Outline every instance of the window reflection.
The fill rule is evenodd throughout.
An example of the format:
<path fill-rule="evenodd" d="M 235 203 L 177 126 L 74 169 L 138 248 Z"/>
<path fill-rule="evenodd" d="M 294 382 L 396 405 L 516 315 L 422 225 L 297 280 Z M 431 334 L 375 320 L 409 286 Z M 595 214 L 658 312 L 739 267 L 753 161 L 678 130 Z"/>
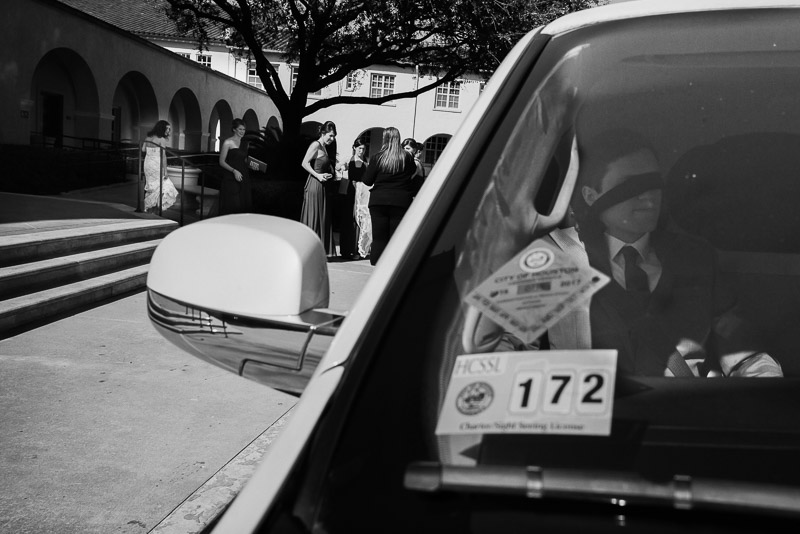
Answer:
<path fill-rule="evenodd" d="M 558 233 L 574 240 L 592 265 L 613 280 L 592 298 L 590 317 L 566 316 L 571 338 L 554 328 L 534 344 L 527 345 L 482 318 L 470 324 L 474 311 L 464 304 L 469 337 L 495 342 L 467 348 L 585 348 L 580 336 L 588 330 L 591 348 L 615 348 L 620 351 L 619 372 L 649 376 L 778 376 L 798 373 L 798 343 L 790 333 L 800 318 L 800 255 L 800 213 L 796 208 L 800 195 L 800 115 L 792 88 L 800 85 L 800 44 L 790 28 L 771 28 L 771 34 L 702 31 L 678 23 L 657 30 L 646 23 L 622 36 L 585 35 L 579 46 L 572 46 L 569 35 L 551 43 L 552 62 L 543 57 L 536 70 L 541 78 L 498 160 L 457 258 L 456 277 L 462 299 L 541 234 L 538 230 L 569 165 L 569 141 L 577 136 L 581 171 L 572 204 L 577 221 L 564 220 Z M 615 135 L 622 130 L 642 142 L 638 145 Z M 625 280 L 639 271 L 639 283 Z M 692 37 L 692 42 L 681 40 L 676 33 Z M 635 298 L 627 285 L 638 286 Z"/>

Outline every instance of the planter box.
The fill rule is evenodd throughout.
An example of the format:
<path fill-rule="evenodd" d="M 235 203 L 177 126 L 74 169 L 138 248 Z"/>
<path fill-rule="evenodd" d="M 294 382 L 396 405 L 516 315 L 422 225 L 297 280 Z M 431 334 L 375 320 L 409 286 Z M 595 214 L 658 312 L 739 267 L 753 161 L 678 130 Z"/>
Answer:
<path fill-rule="evenodd" d="M 183 171 L 183 182 L 185 186 L 197 186 L 199 183 L 199 179 L 201 174 L 201 170 L 193 167 L 186 167 Z M 172 181 L 177 188 L 181 188 L 182 167 L 178 166 L 167 166 L 167 175 Z"/>

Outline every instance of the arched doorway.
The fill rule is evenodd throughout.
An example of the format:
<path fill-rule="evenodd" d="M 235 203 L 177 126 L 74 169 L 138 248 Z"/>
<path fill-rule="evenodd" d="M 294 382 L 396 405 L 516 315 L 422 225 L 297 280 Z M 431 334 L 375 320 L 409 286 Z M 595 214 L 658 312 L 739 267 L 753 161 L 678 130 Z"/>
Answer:
<path fill-rule="evenodd" d="M 247 131 L 259 131 L 260 127 L 257 115 L 252 109 L 248 109 L 244 114 L 242 118 L 245 123 Z"/>
<path fill-rule="evenodd" d="M 209 151 L 219 152 L 222 140 L 230 134 L 233 117 L 231 106 L 225 100 L 220 100 L 214 105 L 209 119 L 208 130 L 209 141 L 208 146 Z"/>
<path fill-rule="evenodd" d="M 452 136 L 448 134 L 436 134 L 425 140 L 421 161 L 427 172 L 429 173 L 431 169 L 436 162 Z"/>
<path fill-rule="evenodd" d="M 300 133 L 302 137 L 312 139 L 316 139 L 319 134 L 319 128 L 321 125 L 321 123 L 317 121 L 310 121 L 306 122 L 303 122 L 300 129 Z"/>
<path fill-rule="evenodd" d="M 132 71 L 124 75 L 119 82 L 115 90 L 112 105 L 113 122 L 111 128 L 111 140 L 116 142 L 138 144 L 145 138 L 147 132 L 155 123 L 158 119 L 158 105 L 153 86 L 143 73 Z"/>
<path fill-rule="evenodd" d="M 98 91 L 94 75 L 85 60 L 76 52 L 67 48 L 57 48 L 44 55 L 39 62 L 34 72 L 31 85 L 31 99 L 34 103 L 34 111 L 35 125 L 31 137 L 32 144 L 41 144 L 47 146 L 83 146 L 86 140 L 110 139 L 110 131 L 101 134 Z"/>
<path fill-rule="evenodd" d="M 368 158 L 379 150 L 382 145 L 384 128 L 378 127 L 374 127 L 362 132 L 358 137 L 363 140 L 366 146 L 365 154 L 365 158 Z"/>
<path fill-rule="evenodd" d="M 282 129 L 281 124 L 278 118 L 273 115 L 268 120 L 265 129 L 272 134 L 277 141 L 282 135 Z"/>
<path fill-rule="evenodd" d="M 187 88 L 181 88 L 175 95 L 170 103 L 169 114 L 169 121 L 172 125 L 172 138 L 169 143 L 172 148 L 192 153 L 198 153 L 202 151 L 204 133 L 202 129 L 200 108 L 198 100 L 193 91 Z"/>

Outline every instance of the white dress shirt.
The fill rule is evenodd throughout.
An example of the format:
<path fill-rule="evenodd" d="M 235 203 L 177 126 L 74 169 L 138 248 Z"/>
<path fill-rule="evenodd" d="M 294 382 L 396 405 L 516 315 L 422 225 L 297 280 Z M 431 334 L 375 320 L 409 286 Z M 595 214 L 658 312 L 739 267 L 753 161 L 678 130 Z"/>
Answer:
<path fill-rule="evenodd" d="M 662 271 L 662 266 L 650 242 L 650 233 L 647 233 L 638 240 L 633 243 L 626 243 L 608 234 L 605 235 L 607 241 L 613 279 L 622 287 L 627 289 L 625 282 L 625 259 L 621 251 L 624 246 L 631 246 L 636 249 L 639 253 L 642 259 L 639 265 L 646 274 L 648 279 L 649 290 L 652 292 L 658 284 Z"/>

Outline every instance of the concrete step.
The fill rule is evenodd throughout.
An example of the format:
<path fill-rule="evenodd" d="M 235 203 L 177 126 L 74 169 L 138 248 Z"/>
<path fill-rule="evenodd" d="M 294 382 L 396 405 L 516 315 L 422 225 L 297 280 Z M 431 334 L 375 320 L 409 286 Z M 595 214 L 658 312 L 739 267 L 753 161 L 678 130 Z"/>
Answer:
<path fill-rule="evenodd" d="M 29 324 L 42 322 L 68 313 L 75 310 L 143 289 L 146 285 L 148 265 L 141 265 L 65 285 L 0 301 L 0 335 L 20 329 Z"/>
<path fill-rule="evenodd" d="M 148 263 L 161 239 L 155 239 L 86 252 L 4 267 L 0 267 L 0 299 L 7 299 L 82 280 L 108 273 Z"/>
<path fill-rule="evenodd" d="M 28 263 L 45 259 L 124 244 L 162 238 L 178 227 L 176 222 L 164 219 L 111 220 L 106 224 L 36 232 L 7 236 L 0 240 L 0 267 Z"/>

